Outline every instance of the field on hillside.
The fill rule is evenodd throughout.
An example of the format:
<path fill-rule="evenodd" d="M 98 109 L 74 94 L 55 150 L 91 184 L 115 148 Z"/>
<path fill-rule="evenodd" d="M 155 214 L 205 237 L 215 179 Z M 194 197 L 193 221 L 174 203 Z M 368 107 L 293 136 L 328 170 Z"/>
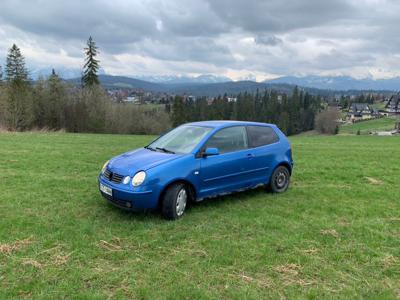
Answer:
<path fill-rule="evenodd" d="M 353 298 L 399 298 L 400 292 L 400 138 L 367 136 L 305 136 L 292 138 L 295 166 L 291 188 L 285 194 L 275 195 L 269 194 L 260 189 L 194 204 L 180 221 L 166 222 L 156 213 L 128 213 L 112 207 L 103 200 L 98 191 L 96 178 L 103 163 L 110 157 L 133 148 L 146 145 L 153 137 L 141 136 L 41 133 L 1 133 L 0 138 L 0 298 L 26 297 L 55 299 L 74 298 L 207 299 L 324 298 L 328 297 Z"/>
<path fill-rule="evenodd" d="M 395 117 L 383 117 L 385 118 L 374 119 L 360 122 L 352 124 L 345 124 L 340 127 L 339 134 L 357 134 L 359 129 L 361 135 L 365 135 L 372 131 L 386 131 L 393 130 L 395 126 L 396 119 L 398 123 L 400 121 L 399 117 L 397 120 Z"/>

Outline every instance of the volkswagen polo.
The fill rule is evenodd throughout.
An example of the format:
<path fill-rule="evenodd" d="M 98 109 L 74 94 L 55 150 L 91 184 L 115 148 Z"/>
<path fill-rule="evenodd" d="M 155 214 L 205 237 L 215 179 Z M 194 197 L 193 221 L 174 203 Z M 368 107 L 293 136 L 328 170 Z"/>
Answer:
<path fill-rule="evenodd" d="M 286 191 L 289 186 L 293 165 L 291 146 L 286 137 L 276 125 L 263 123 L 235 121 L 205 121 L 184 124 L 159 137 L 147 146 L 116 156 L 105 163 L 98 178 L 100 192 L 109 202 L 121 208 L 130 210 L 159 208 L 165 218 L 173 220 L 182 216 L 189 201 L 197 202 L 204 199 L 266 185 L 271 192 L 280 193 Z"/>

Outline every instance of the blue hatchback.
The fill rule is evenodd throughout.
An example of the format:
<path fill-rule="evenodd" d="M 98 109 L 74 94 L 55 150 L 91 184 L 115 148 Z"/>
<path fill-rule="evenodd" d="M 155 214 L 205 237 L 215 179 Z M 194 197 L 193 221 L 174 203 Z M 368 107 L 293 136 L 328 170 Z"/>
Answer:
<path fill-rule="evenodd" d="M 146 147 L 125 153 L 115 157 L 105 163 L 98 178 L 100 192 L 107 200 L 118 207 L 130 210 L 141 209 L 161 208 L 164 217 L 168 219 L 177 219 L 183 215 L 188 201 L 200 201 L 204 199 L 256 187 L 262 185 L 267 185 L 272 192 L 280 193 L 286 191 L 289 185 L 293 164 L 291 147 L 285 135 L 274 124 L 234 121 L 205 121 L 185 124 L 178 127 L 161 136 Z"/>

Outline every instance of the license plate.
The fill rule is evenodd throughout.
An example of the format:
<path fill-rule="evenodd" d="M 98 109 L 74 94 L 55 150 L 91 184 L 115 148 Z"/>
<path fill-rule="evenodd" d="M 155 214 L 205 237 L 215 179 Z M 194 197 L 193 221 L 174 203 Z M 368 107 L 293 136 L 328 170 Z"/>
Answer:
<path fill-rule="evenodd" d="M 104 193 L 108 195 L 112 196 L 112 189 L 100 183 L 100 190 Z"/>

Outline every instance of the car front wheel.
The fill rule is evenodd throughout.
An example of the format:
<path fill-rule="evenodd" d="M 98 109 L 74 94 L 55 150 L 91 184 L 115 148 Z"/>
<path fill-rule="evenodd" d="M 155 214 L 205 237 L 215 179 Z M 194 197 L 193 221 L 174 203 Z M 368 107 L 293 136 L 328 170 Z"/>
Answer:
<path fill-rule="evenodd" d="M 284 192 L 288 189 L 290 181 L 290 173 L 288 169 L 284 166 L 278 166 L 274 171 L 271 177 L 269 185 L 270 190 L 274 193 L 280 193 Z"/>
<path fill-rule="evenodd" d="M 187 204 L 189 195 L 187 189 L 185 185 L 181 183 L 177 183 L 170 186 L 166 191 L 163 198 L 162 205 L 162 213 L 164 217 L 169 220 L 174 220 L 180 218 L 184 214 Z"/>

